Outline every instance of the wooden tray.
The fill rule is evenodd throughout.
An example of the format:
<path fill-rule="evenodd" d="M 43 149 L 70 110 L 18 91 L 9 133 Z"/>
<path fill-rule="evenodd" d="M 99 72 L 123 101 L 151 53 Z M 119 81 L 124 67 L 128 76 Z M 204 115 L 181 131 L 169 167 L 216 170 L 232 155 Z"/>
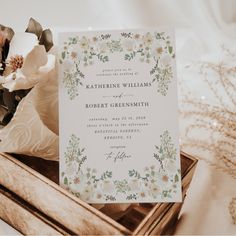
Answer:
<path fill-rule="evenodd" d="M 57 162 L 49 161 L 45 161 L 41 159 L 18 155 L 11 155 L 2 153 L 0 156 L 0 218 L 5 221 L 23 234 L 46 235 L 76 235 L 80 234 L 85 235 L 112 235 L 116 234 L 123 235 L 151 235 L 170 234 L 174 229 L 182 203 L 154 203 L 132 204 L 119 216 L 110 215 L 106 208 L 99 210 L 82 201 L 65 190 L 58 185 L 59 170 L 59 166 Z M 181 170 L 182 178 L 183 200 L 190 183 L 196 166 L 197 160 L 185 153 L 181 152 Z"/>

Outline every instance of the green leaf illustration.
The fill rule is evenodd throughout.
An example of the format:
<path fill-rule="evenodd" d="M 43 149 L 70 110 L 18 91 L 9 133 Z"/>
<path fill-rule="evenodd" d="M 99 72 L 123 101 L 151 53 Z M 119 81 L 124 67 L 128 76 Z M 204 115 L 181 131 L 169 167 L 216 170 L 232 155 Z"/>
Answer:
<path fill-rule="evenodd" d="M 174 181 L 177 182 L 179 181 L 179 177 L 176 173 Z"/>
<path fill-rule="evenodd" d="M 168 48 L 169 53 L 171 54 L 173 52 L 173 48 L 174 47 L 170 46 Z"/>
<path fill-rule="evenodd" d="M 65 59 L 65 55 L 66 55 L 64 50 L 61 54 L 62 59 Z"/>
<path fill-rule="evenodd" d="M 67 185 L 68 185 L 68 178 L 66 176 L 64 179 L 64 184 Z"/>

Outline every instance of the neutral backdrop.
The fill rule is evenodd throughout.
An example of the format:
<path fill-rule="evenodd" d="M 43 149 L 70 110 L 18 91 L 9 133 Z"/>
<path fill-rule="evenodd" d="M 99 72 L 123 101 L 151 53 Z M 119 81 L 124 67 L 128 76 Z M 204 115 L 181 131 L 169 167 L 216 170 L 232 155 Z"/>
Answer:
<path fill-rule="evenodd" d="M 236 0 L 126 0 L 51 0 L 0 0 L 0 24 L 12 27 L 16 31 L 24 31 L 27 25 L 29 17 L 32 17 L 39 21 L 43 26 L 53 28 L 54 31 L 76 29 L 80 30 L 103 29 L 140 28 L 164 25 L 175 26 L 177 35 L 177 66 L 192 60 L 198 59 L 207 53 L 212 55 L 219 49 L 219 45 L 223 43 L 229 47 L 235 47 L 236 33 Z M 236 234 L 236 229 L 230 220 L 230 216 L 227 209 L 227 203 L 231 196 L 236 196 L 232 179 L 215 172 L 218 185 L 214 185 L 214 191 L 218 191 L 210 202 L 209 196 L 205 195 L 207 190 L 212 183 L 211 169 L 204 162 L 200 162 L 183 209 L 183 219 L 179 224 L 176 233 L 195 234 Z M 13 229 L 0 220 L 0 234 L 17 234 Z M 195 89 L 201 91 L 201 87 Z M 203 211 L 207 206 L 207 212 Z"/>

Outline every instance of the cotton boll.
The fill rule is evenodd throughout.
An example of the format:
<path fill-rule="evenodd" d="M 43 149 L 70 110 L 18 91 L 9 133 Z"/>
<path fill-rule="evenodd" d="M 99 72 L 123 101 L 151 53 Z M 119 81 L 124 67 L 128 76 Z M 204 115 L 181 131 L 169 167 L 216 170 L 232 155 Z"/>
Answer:
<path fill-rule="evenodd" d="M 42 79 L 46 78 L 47 74 L 55 68 L 55 56 L 51 54 L 47 54 L 45 49 L 44 46 L 38 45 L 36 46 L 35 46 L 31 52 L 29 52 L 25 58 L 22 68 L 17 69 L 15 73 L 10 73 L 5 79 L 4 83 L 1 85 L 6 88 L 10 91 L 10 92 L 21 89 L 28 89 L 34 87 L 38 82 L 44 80 Z"/>

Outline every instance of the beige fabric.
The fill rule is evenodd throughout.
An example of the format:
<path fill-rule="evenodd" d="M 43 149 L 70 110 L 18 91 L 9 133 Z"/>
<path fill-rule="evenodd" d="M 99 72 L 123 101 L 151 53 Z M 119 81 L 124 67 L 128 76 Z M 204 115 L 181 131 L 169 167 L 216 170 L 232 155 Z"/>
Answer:
<path fill-rule="evenodd" d="M 11 122 L 4 128 L 0 132 L 0 137 L 1 141 L 0 146 L 0 152 L 18 153 L 27 155 L 40 157 L 51 160 L 58 160 L 58 107 L 57 78 L 56 69 L 52 70 L 45 78 L 31 90 L 29 94 L 21 101 Z"/>

